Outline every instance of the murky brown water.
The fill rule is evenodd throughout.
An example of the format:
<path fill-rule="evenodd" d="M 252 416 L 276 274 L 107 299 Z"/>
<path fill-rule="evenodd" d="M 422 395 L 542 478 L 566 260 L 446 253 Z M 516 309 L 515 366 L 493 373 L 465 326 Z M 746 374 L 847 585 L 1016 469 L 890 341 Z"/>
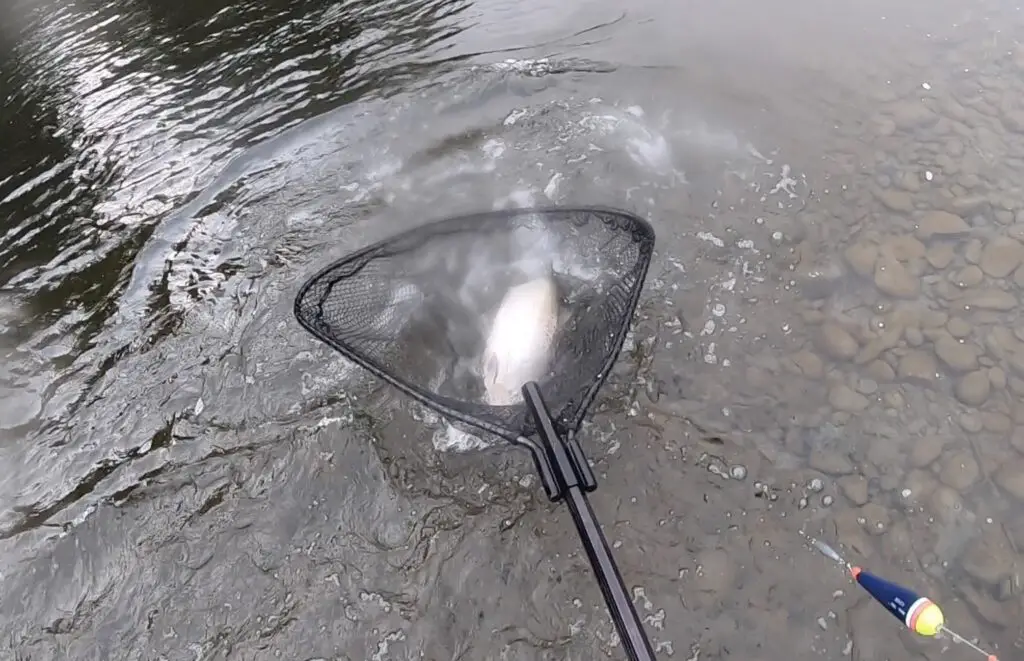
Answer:
<path fill-rule="evenodd" d="M 592 500 L 663 659 L 967 658 L 967 649 L 913 637 L 800 540 L 799 530 L 822 536 L 864 566 L 934 597 L 955 629 L 1010 659 L 1023 658 L 1024 334 L 1020 310 L 1024 279 L 1024 48 L 1015 43 L 1024 21 L 1013 3 L 640 2 L 279 2 L 251 4 L 29 2 L 0 13 L 3 166 L 0 170 L 0 598 L 3 655 L 17 659 L 569 659 L 624 658 L 566 511 L 544 501 L 528 457 L 496 448 L 458 452 L 468 440 L 379 385 L 303 334 L 291 317 L 292 296 L 307 274 L 358 245 L 442 214 L 534 202 L 611 204 L 636 210 L 655 223 L 659 244 L 632 338 L 583 435 L 601 483 Z"/>

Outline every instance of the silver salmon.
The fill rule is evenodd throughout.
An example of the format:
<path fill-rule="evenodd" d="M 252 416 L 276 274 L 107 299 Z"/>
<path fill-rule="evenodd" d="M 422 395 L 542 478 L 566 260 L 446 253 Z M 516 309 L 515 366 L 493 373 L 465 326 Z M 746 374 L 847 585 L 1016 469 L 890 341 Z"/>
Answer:
<path fill-rule="evenodd" d="M 542 380 L 548 369 L 558 323 L 559 303 L 555 281 L 549 276 L 544 276 L 511 288 L 502 301 L 495 315 L 482 359 L 482 371 L 487 404 L 499 406 L 513 405 L 522 401 L 521 387 L 527 382 Z"/>

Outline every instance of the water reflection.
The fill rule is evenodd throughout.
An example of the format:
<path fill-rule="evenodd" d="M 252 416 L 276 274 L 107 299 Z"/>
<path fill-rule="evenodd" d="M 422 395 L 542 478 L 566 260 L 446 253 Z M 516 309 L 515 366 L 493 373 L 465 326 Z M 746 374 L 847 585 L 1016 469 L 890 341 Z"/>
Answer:
<path fill-rule="evenodd" d="M 432 48 L 459 32 L 454 20 L 467 2 L 341 3 L 280 2 L 260 5 L 126 2 L 71 5 L 60 3 L 38 9 L 28 36 L 4 57 L 4 89 L 12 90 L 12 99 L 3 106 L 7 123 L 3 151 L 17 156 L 4 163 L 0 175 L 5 237 L 0 252 L 0 284 L 33 287 L 36 307 L 51 317 L 78 306 L 92 318 L 80 339 L 85 343 L 103 323 L 109 300 L 126 277 L 134 255 L 168 212 L 200 185 L 214 176 L 237 151 L 304 119 L 366 95 L 402 88 L 429 68 Z"/>
<path fill-rule="evenodd" d="M 65 446 L 83 431 L 73 417 L 84 403 L 98 401 L 90 392 L 138 340 L 126 327 L 103 339 L 111 316 L 123 308 L 118 296 L 141 268 L 140 287 L 155 288 L 145 307 L 160 337 L 178 326 L 167 324 L 168 272 L 163 263 L 192 236 L 191 221 L 160 230 L 170 215 L 250 146 L 303 120 L 368 95 L 402 88 L 440 62 L 433 54 L 460 29 L 455 19 L 467 2 L 210 4 L 130 2 L 70 4 L 53 1 L 20 13 L 26 28 L 17 40 L 4 37 L 0 72 L 8 96 L 2 110 L 5 129 L 0 149 L 9 156 L 0 167 L 0 286 L 17 310 L 19 337 L 7 332 L 8 369 L 1 386 L 20 395 L 5 399 L 3 430 L 13 440 L 37 436 L 34 449 L 23 440 L 10 446 L 10 466 Z M 30 490 L 21 479 L 8 483 L 7 494 L 21 494 L 3 518 L 21 510 L 23 518 L 7 535 L 42 522 L 84 493 L 120 463 L 104 461 L 82 481 L 39 502 L 31 491 L 51 492 L 41 474 Z M 148 244 L 152 260 L 140 260 L 139 251 Z M 203 289 L 191 274 L 184 288 Z"/>

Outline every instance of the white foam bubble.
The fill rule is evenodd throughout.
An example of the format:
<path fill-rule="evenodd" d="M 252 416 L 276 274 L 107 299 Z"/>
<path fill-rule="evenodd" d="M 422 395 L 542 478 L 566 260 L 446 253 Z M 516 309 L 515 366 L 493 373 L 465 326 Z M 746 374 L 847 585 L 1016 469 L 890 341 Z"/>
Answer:
<path fill-rule="evenodd" d="M 433 447 L 440 452 L 465 452 L 473 450 L 485 449 L 490 446 L 484 440 L 470 433 L 457 428 L 449 424 L 445 424 L 444 428 L 436 430 L 432 436 Z"/>
<path fill-rule="evenodd" d="M 561 181 L 563 175 L 559 172 L 555 172 L 551 177 L 547 185 L 545 186 L 544 193 L 547 198 L 553 201 L 555 200 L 557 195 L 559 182 Z"/>

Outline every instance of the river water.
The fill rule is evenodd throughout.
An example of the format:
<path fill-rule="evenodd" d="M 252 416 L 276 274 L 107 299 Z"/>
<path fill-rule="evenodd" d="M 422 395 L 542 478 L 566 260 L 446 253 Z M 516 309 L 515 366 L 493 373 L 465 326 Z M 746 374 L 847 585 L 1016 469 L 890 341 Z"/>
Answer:
<path fill-rule="evenodd" d="M 527 457 L 459 434 L 305 335 L 291 317 L 294 292 L 310 273 L 355 247 L 444 214 L 529 204 L 601 204 L 626 207 L 650 219 L 659 235 L 656 254 L 626 350 L 581 435 L 601 482 L 593 500 L 660 659 L 951 658 L 967 650 L 911 636 L 801 540 L 800 531 L 820 536 L 858 563 L 936 598 L 953 628 L 1010 659 L 1023 657 L 1024 342 L 1020 306 L 1024 283 L 1024 48 L 1016 44 L 1024 19 L 1011 2 L 921 2 L 587 1 L 193 2 L 21 0 L 0 10 L 0 92 L 3 96 L 0 178 L 0 645 L 3 658 L 157 660 L 624 659 L 566 511 L 545 501 Z"/>

